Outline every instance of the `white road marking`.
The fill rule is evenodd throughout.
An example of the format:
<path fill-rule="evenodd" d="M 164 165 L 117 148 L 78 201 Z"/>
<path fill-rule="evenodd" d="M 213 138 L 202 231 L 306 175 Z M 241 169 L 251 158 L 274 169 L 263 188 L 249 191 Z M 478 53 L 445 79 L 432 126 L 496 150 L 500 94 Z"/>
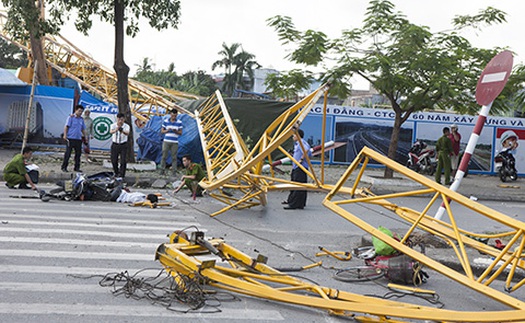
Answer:
<path fill-rule="evenodd" d="M 129 252 L 133 249 L 129 248 L 120 253 L 113 253 L 91 252 L 82 251 L 77 252 L 59 251 L 34 250 L 22 249 L 18 250 L 14 249 L 0 249 L 0 256 L 13 257 L 49 258 L 58 258 L 81 259 L 96 259 L 125 260 L 132 261 L 130 260 L 147 261 L 154 261 L 155 253 L 145 254 L 131 253 Z"/>
<path fill-rule="evenodd" d="M 144 317 L 175 317 L 187 319 L 227 319 L 236 320 L 240 318 L 247 320 L 280 321 L 284 319 L 278 311 L 268 310 L 230 309 L 223 307 L 220 308 L 221 312 L 207 313 L 178 313 L 161 308 L 163 307 L 152 305 L 148 306 L 138 305 L 121 306 L 111 305 L 68 304 L 54 304 L 34 303 L 30 304 L 20 303 L 0 303 L 0 313 L 5 314 L 26 314 L 81 315 L 105 316 Z"/>
<path fill-rule="evenodd" d="M 50 266 L 28 266 L 8 265 L 0 266 L 0 272 L 9 273 L 39 274 L 64 274 L 87 275 L 104 275 L 110 272 L 120 272 L 124 271 L 123 269 L 109 268 L 85 267 L 72 267 Z M 131 275 L 143 269 L 133 269 L 125 268 Z M 158 270 L 162 269 L 162 265 L 158 262 Z"/>
<path fill-rule="evenodd" d="M 48 238 L 43 238 L 39 237 L 37 240 L 38 244 L 49 244 L 72 245 L 80 245 L 108 247 L 120 247 L 131 248 L 156 249 L 162 242 L 155 243 L 122 241 L 113 241 L 91 240 L 70 239 Z M 14 237 L 0 237 L 0 242 L 25 243 L 35 244 L 35 237 L 24 237 L 16 236 Z M 169 242 L 166 238 L 164 242 Z"/>

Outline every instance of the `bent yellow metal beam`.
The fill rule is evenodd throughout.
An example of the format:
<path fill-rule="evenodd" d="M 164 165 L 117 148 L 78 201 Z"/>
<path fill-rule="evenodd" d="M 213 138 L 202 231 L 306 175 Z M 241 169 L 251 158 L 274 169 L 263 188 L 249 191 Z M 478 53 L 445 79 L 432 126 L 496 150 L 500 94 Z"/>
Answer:
<path fill-rule="evenodd" d="M 253 149 L 249 151 L 237 130 L 218 91 L 199 107 L 195 113 L 197 122 L 200 132 L 200 137 L 203 148 L 207 172 L 207 177 L 200 182 L 200 186 L 209 191 L 228 187 L 233 188 L 242 193 L 244 197 L 226 200 L 222 194 L 209 193 L 213 197 L 219 197 L 221 201 L 230 204 L 221 210 L 212 214 L 212 216 L 222 213 L 232 208 L 239 209 L 260 204 L 266 205 L 266 193 L 271 187 L 273 180 L 273 176 L 262 176 L 262 167 L 265 162 L 271 162 L 271 153 L 276 150 L 280 150 L 290 157 L 292 157 L 280 146 L 288 140 L 297 129 L 321 96 L 328 91 L 328 85 L 323 85 L 280 115 L 265 131 Z M 315 173 L 308 170 L 307 174 L 316 184 L 316 190 L 323 189 Z M 290 189 L 302 185 L 287 180 Z M 311 163 L 308 158 L 307 161 L 311 167 Z M 299 163 L 292 158 L 292 162 Z"/>
<path fill-rule="evenodd" d="M 63 37 L 42 36 L 43 45 L 47 63 L 61 73 L 80 83 L 91 92 L 98 94 L 107 101 L 117 104 L 117 77 L 114 71 L 104 66 L 76 47 Z M 196 97 L 188 94 L 182 95 L 147 84 L 129 78 L 128 85 L 131 112 L 139 119 L 146 119 L 153 114 L 159 115 L 158 108 L 164 108 L 168 110 L 175 109 L 194 117 L 192 113 L 183 108 L 176 103 L 182 100 Z M 4 28 L 7 18 L 4 14 L 0 13 L 0 36 L 30 54 L 30 46 L 29 41 L 12 37 Z"/>
<path fill-rule="evenodd" d="M 390 194 L 383 196 L 366 196 L 354 198 L 346 198 L 340 193 L 351 174 L 356 168 L 351 166 L 344 174 L 333 189 L 323 201 L 323 205 L 344 218 L 403 253 L 450 278 L 474 290 L 490 297 L 502 303 L 517 309 L 525 309 L 525 304 L 521 301 L 506 294 L 491 288 L 490 283 L 495 279 L 495 275 L 484 282 L 475 278 L 466 253 L 466 247 L 473 248 L 495 257 L 494 264 L 490 266 L 495 268 L 497 261 L 502 260 L 508 263 L 513 262 L 516 267 L 525 269 L 522 252 L 509 253 L 510 247 L 505 250 L 499 250 L 472 239 L 476 234 L 458 227 L 451 207 L 446 201 L 450 223 L 446 223 L 434 219 L 426 214 L 430 204 L 435 203 L 440 204 L 442 200 L 447 201 L 448 199 L 467 208 L 481 216 L 497 222 L 499 226 L 505 226 L 511 232 L 517 232 L 515 239 L 511 240 L 508 244 L 519 245 L 518 251 L 523 247 L 525 241 L 522 233 L 525 231 L 525 223 L 518 221 L 503 214 L 471 200 L 418 174 L 374 151 L 365 146 L 356 159 L 362 161 L 368 159 L 372 159 L 392 169 L 396 172 L 421 184 L 428 188 L 412 193 L 426 192 L 434 194 L 430 203 L 426 205 L 423 212 L 418 212 L 405 207 L 400 207 L 385 198 L 406 197 L 407 193 Z M 446 241 L 451 241 L 459 261 L 465 270 L 466 274 L 454 270 L 407 246 L 403 243 L 415 227 L 428 232 L 442 236 Z M 369 203 L 383 206 L 393 211 L 403 219 L 407 221 L 410 228 L 400 242 L 386 235 L 345 208 L 354 203 Z M 510 271 L 508 281 L 507 290 L 514 272 Z M 443 199 L 437 199 L 438 194 Z M 486 272 L 482 278 L 488 276 Z M 501 269 L 497 274 L 503 273 Z"/>
<path fill-rule="evenodd" d="M 157 250 L 156 257 L 170 274 L 176 278 L 180 275 L 185 275 L 191 277 L 205 277 L 208 284 L 231 291 L 257 297 L 327 310 L 333 314 L 349 316 L 359 313 L 377 317 L 377 321 L 386 322 L 401 322 L 396 319 L 411 319 L 441 321 L 453 320 L 457 322 L 507 322 L 525 320 L 525 310 L 483 311 L 479 312 L 446 310 L 369 297 L 351 293 L 337 289 L 315 285 L 287 275 L 259 262 L 231 246 L 216 239 L 212 243 L 219 253 L 215 265 L 205 265 L 194 254 L 201 253 L 206 250 L 203 246 L 196 248 L 187 241 L 175 244 L 161 244 Z"/>

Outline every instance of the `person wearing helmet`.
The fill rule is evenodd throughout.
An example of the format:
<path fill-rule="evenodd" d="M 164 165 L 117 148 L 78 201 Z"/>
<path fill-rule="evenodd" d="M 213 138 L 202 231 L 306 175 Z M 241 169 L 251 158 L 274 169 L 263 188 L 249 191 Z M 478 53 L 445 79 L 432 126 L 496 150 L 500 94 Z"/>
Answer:
<path fill-rule="evenodd" d="M 504 151 L 508 150 L 512 153 L 515 151 L 518 146 L 518 139 L 519 139 L 517 135 L 514 131 L 510 130 L 506 130 L 502 135 L 500 139 L 501 146 Z"/>
<path fill-rule="evenodd" d="M 459 162 L 460 145 L 461 137 L 460 133 L 458 131 L 458 127 L 455 123 L 450 126 L 451 131 L 449 135 L 449 139 L 451 140 L 453 150 L 450 156 L 451 162 L 452 177 L 454 177 L 457 171 L 458 166 Z"/>

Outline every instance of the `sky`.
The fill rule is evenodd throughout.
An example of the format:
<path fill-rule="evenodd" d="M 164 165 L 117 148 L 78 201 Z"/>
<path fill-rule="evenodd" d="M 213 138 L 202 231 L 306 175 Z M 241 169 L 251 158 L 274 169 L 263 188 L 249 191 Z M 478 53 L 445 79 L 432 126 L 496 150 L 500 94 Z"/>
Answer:
<path fill-rule="evenodd" d="M 145 57 L 149 58 L 155 70 L 167 69 L 170 63 L 174 63 L 176 72 L 180 74 L 192 70 L 204 70 L 215 75 L 223 71 L 219 69 L 211 70 L 212 63 L 221 58 L 218 53 L 222 48 L 222 44 L 241 43 L 244 50 L 255 55 L 255 60 L 265 68 L 271 68 L 283 71 L 299 67 L 289 62 L 285 57 L 290 51 L 290 47 L 282 46 L 275 31 L 267 25 L 267 19 L 277 15 L 290 16 L 298 30 L 312 29 L 322 31 L 332 38 L 339 36 L 342 30 L 361 27 L 368 4 L 368 0 L 267 0 L 263 1 L 247 0 L 181 0 L 181 14 L 179 28 L 160 31 L 150 28 L 146 21 L 141 22 L 139 34 L 134 38 L 125 38 L 125 60 L 131 69 L 131 77 Z M 413 23 L 430 27 L 431 33 L 451 29 L 452 18 L 457 15 L 472 15 L 489 6 L 495 7 L 507 13 L 507 22 L 500 25 L 486 27 L 481 31 L 462 34 L 475 46 L 484 48 L 507 47 L 515 53 L 514 63 L 523 63 L 525 59 L 525 42 L 522 34 L 525 29 L 525 20 L 523 16 L 525 2 L 514 0 L 442 0 L 438 1 L 420 0 L 391 0 L 399 11 Z M 106 22 L 98 22 L 95 16 L 94 26 L 87 37 L 78 32 L 70 21 L 63 29 L 60 34 L 105 66 L 112 67 L 114 55 L 114 27 Z M 364 83 L 353 86 L 358 89 L 363 89 L 368 86 Z M 76 14 L 71 14 L 69 19 L 74 19 Z"/>

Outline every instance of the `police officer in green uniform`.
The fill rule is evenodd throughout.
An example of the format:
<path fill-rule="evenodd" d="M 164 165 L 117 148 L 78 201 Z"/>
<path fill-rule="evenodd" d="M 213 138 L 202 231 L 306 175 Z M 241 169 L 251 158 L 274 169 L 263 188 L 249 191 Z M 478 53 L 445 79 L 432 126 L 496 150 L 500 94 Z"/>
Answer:
<path fill-rule="evenodd" d="M 27 183 L 32 189 L 35 190 L 37 189 L 35 184 L 31 178 L 28 174 L 25 166 L 27 161 L 31 158 L 33 150 L 29 147 L 24 147 L 21 154 L 15 155 L 13 159 L 5 166 L 3 172 L 7 187 L 11 188 L 15 188 L 16 184 L 21 189 L 28 189 Z"/>
<path fill-rule="evenodd" d="M 189 155 L 185 155 L 181 158 L 186 171 L 186 174 L 182 176 L 180 185 L 175 189 L 174 193 L 177 193 L 185 184 L 189 188 L 194 196 L 201 197 L 202 195 L 202 188 L 197 184 L 206 176 L 201 166 L 196 163 L 192 163 L 191 156 Z"/>
<path fill-rule="evenodd" d="M 438 162 L 436 171 L 435 175 L 435 179 L 437 183 L 441 184 L 441 172 L 444 170 L 445 185 L 450 185 L 451 165 L 451 158 L 450 156 L 453 150 L 452 143 L 449 138 L 450 130 L 448 127 L 443 127 L 443 136 L 439 138 L 436 144 L 436 149 L 438 156 Z"/>

